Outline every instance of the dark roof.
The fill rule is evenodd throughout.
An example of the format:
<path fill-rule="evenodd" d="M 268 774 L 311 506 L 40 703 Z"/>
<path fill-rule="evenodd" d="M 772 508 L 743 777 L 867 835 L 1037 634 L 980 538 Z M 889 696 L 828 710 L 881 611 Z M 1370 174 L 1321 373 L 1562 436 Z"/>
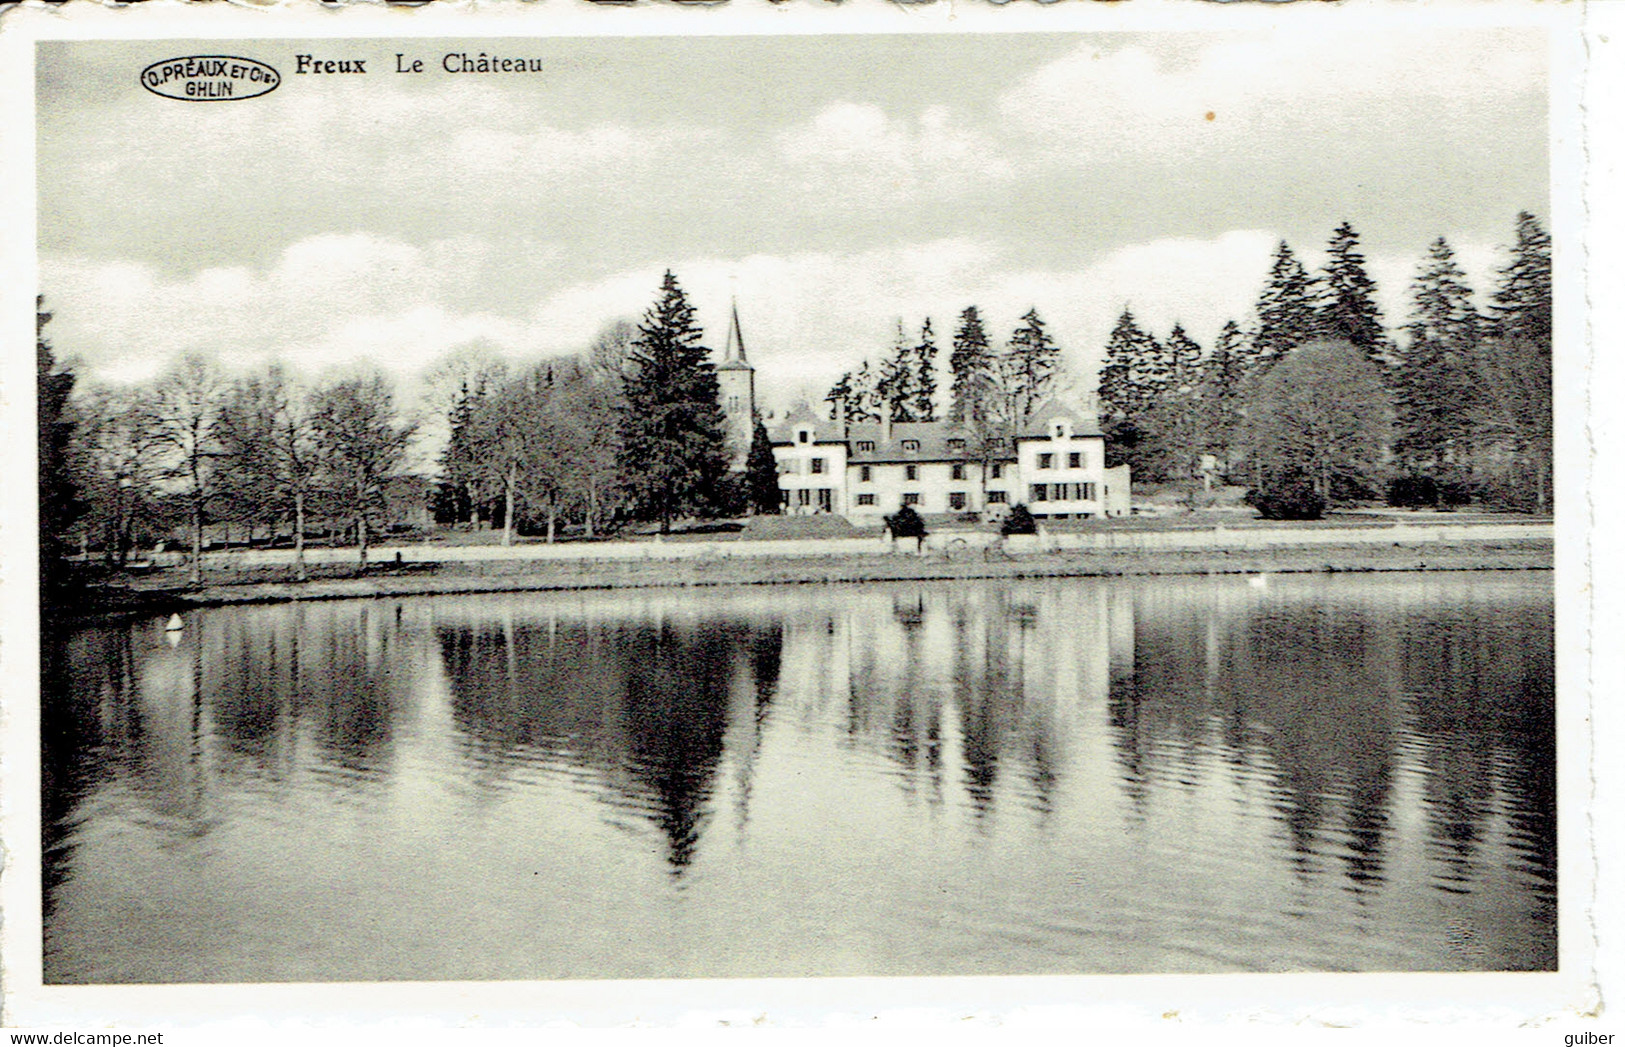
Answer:
<path fill-rule="evenodd" d="M 805 426 L 815 431 L 816 443 L 841 443 L 838 423 L 829 419 L 820 417 L 812 411 L 809 405 L 803 402 L 794 409 L 786 418 L 771 429 L 769 433 L 770 442 L 778 444 L 795 443 L 794 432 L 799 427 Z"/>
<path fill-rule="evenodd" d="M 850 453 L 849 461 L 856 463 L 948 461 L 966 461 L 974 453 L 973 440 L 963 431 L 943 422 L 892 423 L 890 437 L 886 438 L 882 424 L 876 423 L 861 423 L 850 426 L 847 439 Z M 873 450 L 860 449 L 861 443 L 873 443 Z M 963 441 L 960 446 L 952 446 L 951 441 Z M 911 442 L 917 446 L 905 446 Z"/>
<path fill-rule="evenodd" d="M 1043 439 L 1049 436 L 1051 423 L 1058 419 L 1070 420 L 1073 436 L 1103 436 L 1097 417 L 1092 412 L 1084 411 L 1053 398 L 1042 402 L 1029 414 L 1027 422 L 1017 436 L 1018 439 Z"/>
<path fill-rule="evenodd" d="M 731 320 L 722 360 L 714 366 L 716 370 L 755 370 L 746 359 L 739 322 L 737 303 L 732 306 Z"/>

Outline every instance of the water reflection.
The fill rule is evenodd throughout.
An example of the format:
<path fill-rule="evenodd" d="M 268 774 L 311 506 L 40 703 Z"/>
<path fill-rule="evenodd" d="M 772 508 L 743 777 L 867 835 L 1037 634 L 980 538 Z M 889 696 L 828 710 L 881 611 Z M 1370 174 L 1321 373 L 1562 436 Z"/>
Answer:
<path fill-rule="evenodd" d="M 1094 580 L 739 590 L 695 597 L 663 593 L 456 597 L 223 609 L 193 614 L 173 646 L 157 621 L 76 630 L 47 641 L 43 719 L 46 964 L 50 981 L 1210 970 L 1287 969 L 1552 969 L 1556 960 L 1555 791 L 1552 606 L 1547 576 L 1288 578 L 1262 592 L 1230 579 Z"/>

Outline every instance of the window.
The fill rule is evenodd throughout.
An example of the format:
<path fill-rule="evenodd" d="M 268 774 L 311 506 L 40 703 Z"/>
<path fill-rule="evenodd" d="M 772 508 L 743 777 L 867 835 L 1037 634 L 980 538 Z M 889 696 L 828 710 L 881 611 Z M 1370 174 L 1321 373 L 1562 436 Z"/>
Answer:
<path fill-rule="evenodd" d="M 902 448 L 906 451 L 919 451 L 919 440 L 906 439 L 902 441 Z"/>
<path fill-rule="evenodd" d="M 991 467 L 991 478 L 998 479 L 1003 477 L 1004 467 L 1003 463 L 994 463 Z"/>
<path fill-rule="evenodd" d="M 803 444 L 809 443 L 810 439 L 810 431 L 804 429 L 798 430 L 797 437 L 797 442 Z"/>
<path fill-rule="evenodd" d="M 801 506 L 806 506 L 810 505 L 811 499 L 811 491 L 808 489 L 801 489 L 797 491 L 797 503 Z"/>
<path fill-rule="evenodd" d="M 1054 439 L 1064 439 L 1067 435 L 1067 423 L 1064 421 L 1055 421 L 1052 426 L 1052 434 Z"/>
<path fill-rule="evenodd" d="M 964 510 L 966 503 L 966 497 L 965 492 L 955 492 L 949 493 L 949 508 L 955 511 L 960 511 Z"/>
<path fill-rule="evenodd" d="M 1038 461 L 1037 468 L 1043 470 L 1053 469 L 1054 465 L 1054 454 L 1050 453 L 1043 453 L 1038 456 Z"/>
<path fill-rule="evenodd" d="M 860 467 L 860 482 L 872 482 L 872 470 L 870 466 L 866 465 Z"/>
<path fill-rule="evenodd" d="M 902 497 L 902 505 L 918 505 L 921 497 L 918 493 L 905 493 Z"/>
<path fill-rule="evenodd" d="M 867 494 L 859 494 L 856 499 L 859 506 L 872 506 L 876 504 L 875 495 L 871 493 Z"/>
<path fill-rule="evenodd" d="M 951 479 L 956 480 L 965 480 L 965 465 L 956 463 L 951 466 Z"/>
<path fill-rule="evenodd" d="M 828 488 L 821 488 L 817 490 L 817 502 L 819 511 L 826 512 L 832 512 L 832 489 Z"/>
<path fill-rule="evenodd" d="M 1033 484 L 1030 488 L 1030 501 L 1035 502 L 1044 502 L 1048 500 L 1048 487 L 1044 484 Z"/>
<path fill-rule="evenodd" d="M 1006 501 L 1006 492 L 999 490 L 995 490 L 987 492 L 986 499 L 988 504 L 1004 504 Z"/>
<path fill-rule="evenodd" d="M 825 459 L 820 457 L 811 458 L 811 473 L 815 475 L 825 473 Z"/>
<path fill-rule="evenodd" d="M 963 451 L 965 447 L 965 441 L 960 438 L 950 438 L 947 442 L 948 450 L 958 452 Z"/>
<path fill-rule="evenodd" d="M 1068 457 L 1068 467 L 1074 469 L 1082 468 L 1082 457 L 1080 452 L 1071 452 Z"/>
<path fill-rule="evenodd" d="M 875 448 L 874 441 L 857 441 L 856 447 L 859 452 L 873 452 Z"/>
<path fill-rule="evenodd" d="M 918 479 L 918 465 L 909 464 L 905 466 L 905 479 L 912 481 Z"/>
<path fill-rule="evenodd" d="M 1093 501 L 1097 499 L 1096 490 L 1096 485 L 1093 483 L 1085 483 L 1081 485 L 1082 487 L 1082 496 L 1083 500 Z"/>
<path fill-rule="evenodd" d="M 782 489 L 779 492 L 779 502 L 782 507 L 788 507 L 790 504 L 790 492 Z"/>

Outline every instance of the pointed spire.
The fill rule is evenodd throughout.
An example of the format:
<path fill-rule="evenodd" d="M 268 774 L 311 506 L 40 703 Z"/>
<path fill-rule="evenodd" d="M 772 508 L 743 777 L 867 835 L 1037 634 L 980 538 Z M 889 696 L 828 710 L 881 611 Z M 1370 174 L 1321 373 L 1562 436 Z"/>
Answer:
<path fill-rule="evenodd" d="M 724 354 L 724 362 L 746 363 L 746 359 L 741 335 L 736 298 L 732 302 L 732 311 L 731 322 Z"/>

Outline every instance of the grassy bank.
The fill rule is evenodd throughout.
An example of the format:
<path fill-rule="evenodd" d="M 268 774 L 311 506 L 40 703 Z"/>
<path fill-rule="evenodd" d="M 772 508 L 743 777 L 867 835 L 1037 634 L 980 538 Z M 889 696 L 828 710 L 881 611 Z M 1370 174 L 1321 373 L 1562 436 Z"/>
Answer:
<path fill-rule="evenodd" d="M 197 606 L 389 596 L 512 591 L 835 583 L 870 581 L 1179 574 L 1242 574 L 1443 570 L 1542 570 L 1552 568 L 1552 541 L 1541 539 L 1494 542 L 1416 545 L 1368 543 L 1254 550 L 1077 550 L 1005 556 L 996 551 L 966 550 L 953 554 L 834 555 L 825 557 L 734 557 L 609 561 L 596 560 L 451 562 L 376 566 L 361 574 L 355 566 L 325 566 L 312 571 L 310 581 L 295 582 L 288 567 L 269 567 L 213 574 L 196 587 L 174 577 L 111 580 L 86 586 L 57 613 L 66 619 L 166 612 Z"/>

